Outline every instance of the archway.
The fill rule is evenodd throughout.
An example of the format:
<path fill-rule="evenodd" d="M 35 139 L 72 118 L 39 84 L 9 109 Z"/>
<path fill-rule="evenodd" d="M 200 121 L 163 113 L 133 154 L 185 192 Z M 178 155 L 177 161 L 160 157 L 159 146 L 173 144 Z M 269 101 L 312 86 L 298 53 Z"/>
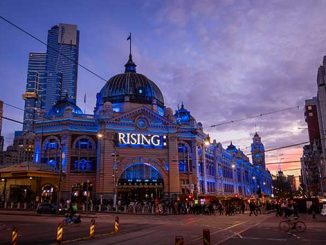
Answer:
<path fill-rule="evenodd" d="M 117 192 L 118 196 L 118 200 L 125 204 L 129 204 L 131 202 L 138 201 L 142 202 L 147 201 L 151 202 L 157 200 L 161 199 L 163 196 L 163 190 L 164 184 L 163 177 L 157 169 L 151 165 L 147 163 L 134 163 L 126 168 L 122 173 L 118 181 Z"/>

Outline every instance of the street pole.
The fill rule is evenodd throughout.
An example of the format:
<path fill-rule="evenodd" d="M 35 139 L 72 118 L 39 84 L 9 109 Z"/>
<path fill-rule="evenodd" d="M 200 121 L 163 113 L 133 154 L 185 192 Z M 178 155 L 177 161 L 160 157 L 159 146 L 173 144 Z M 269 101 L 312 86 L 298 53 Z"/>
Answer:
<path fill-rule="evenodd" d="M 63 145 L 62 143 L 60 149 L 59 167 L 59 172 L 58 187 L 57 204 L 57 210 L 59 210 L 60 201 L 61 197 L 61 190 L 62 174 L 62 162 L 64 158 Z"/>
<path fill-rule="evenodd" d="M 113 182 L 114 186 L 113 193 L 114 191 L 113 195 L 114 193 L 113 200 L 113 208 L 116 209 L 117 197 L 117 193 L 116 178 L 116 173 L 117 165 L 116 167 L 117 161 L 117 156 L 116 151 L 111 155 L 114 155 L 114 159 L 113 172 Z"/>

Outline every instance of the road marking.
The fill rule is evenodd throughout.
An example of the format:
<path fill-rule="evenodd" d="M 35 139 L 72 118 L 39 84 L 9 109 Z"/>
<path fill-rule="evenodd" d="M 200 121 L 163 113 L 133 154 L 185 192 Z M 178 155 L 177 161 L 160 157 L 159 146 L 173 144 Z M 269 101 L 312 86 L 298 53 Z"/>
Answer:
<path fill-rule="evenodd" d="M 272 238 L 256 237 L 245 237 L 242 239 L 255 240 L 262 240 L 277 241 L 282 241 L 286 242 L 287 240 L 288 239 L 280 238 Z"/>
<path fill-rule="evenodd" d="M 224 231 L 228 230 L 232 228 L 248 222 L 249 221 L 243 221 L 245 222 L 241 222 L 237 224 L 235 224 L 230 226 L 216 231 L 209 234 L 213 235 L 221 232 Z M 196 241 L 202 239 L 202 236 L 200 236 L 196 238 L 191 240 L 192 241 Z"/>
<path fill-rule="evenodd" d="M 290 232 L 286 233 L 290 235 L 291 235 L 297 238 L 297 239 L 301 239 L 301 237 L 297 236 L 297 235 Z"/>
<path fill-rule="evenodd" d="M 266 217 L 266 218 L 255 224 L 246 228 L 239 232 L 233 232 L 234 234 L 228 237 L 227 237 L 224 239 L 213 245 L 217 245 L 222 243 L 230 239 L 235 236 L 239 236 L 239 237 L 243 238 L 240 234 L 248 230 L 253 228 L 253 227 L 257 226 L 269 218 L 270 217 Z M 248 222 L 247 220 L 246 222 L 242 222 L 244 223 Z"/>

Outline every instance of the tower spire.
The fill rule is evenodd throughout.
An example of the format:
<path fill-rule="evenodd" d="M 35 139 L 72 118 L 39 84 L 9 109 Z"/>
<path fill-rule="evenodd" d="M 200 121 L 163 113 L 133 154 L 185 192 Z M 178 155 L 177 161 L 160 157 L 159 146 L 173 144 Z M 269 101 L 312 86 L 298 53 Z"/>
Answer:
<path fill-rule="evenodd" d="M 129 40 L 130 45 L 129 45 L 130 47 L 129 51 L 130 51 L 129 53 L 129 57 L 128 61 L 125 65 L 125 73 L 130 72 L 136 72 L 136 65 L 133 61 L 132 59 L 131 48 L 131 34 L 130 32 L 128 39 L 127 37 L 127 41 Z"/>

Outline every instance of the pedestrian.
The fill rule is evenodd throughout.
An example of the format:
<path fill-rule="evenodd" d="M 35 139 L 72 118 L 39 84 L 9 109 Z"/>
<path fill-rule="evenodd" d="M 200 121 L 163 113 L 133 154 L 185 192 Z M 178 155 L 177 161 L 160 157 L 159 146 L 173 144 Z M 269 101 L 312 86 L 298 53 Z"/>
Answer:
<path fill-rule="evenodd" d="M 249 204 L 250 213 L 249 216 L 251 216 L 252 212 L 256 217 L 257 215 L 256 210 L 256 206 L 254 202 L 254 201 L 251 200 Z"/>
<path fill-rule="evenodd" d="M 315 202 L 312 202 L 312 204 L 310 208 L 310 210 L 312 214 L 312 218 L 315 219 L 316 218 L 317 206 Z"/>
<path fill-rule="evenodd" d="M 241 204 L 241 213 L 244 214 L 245 210 L 245 204 L 244 200 Z"/>

